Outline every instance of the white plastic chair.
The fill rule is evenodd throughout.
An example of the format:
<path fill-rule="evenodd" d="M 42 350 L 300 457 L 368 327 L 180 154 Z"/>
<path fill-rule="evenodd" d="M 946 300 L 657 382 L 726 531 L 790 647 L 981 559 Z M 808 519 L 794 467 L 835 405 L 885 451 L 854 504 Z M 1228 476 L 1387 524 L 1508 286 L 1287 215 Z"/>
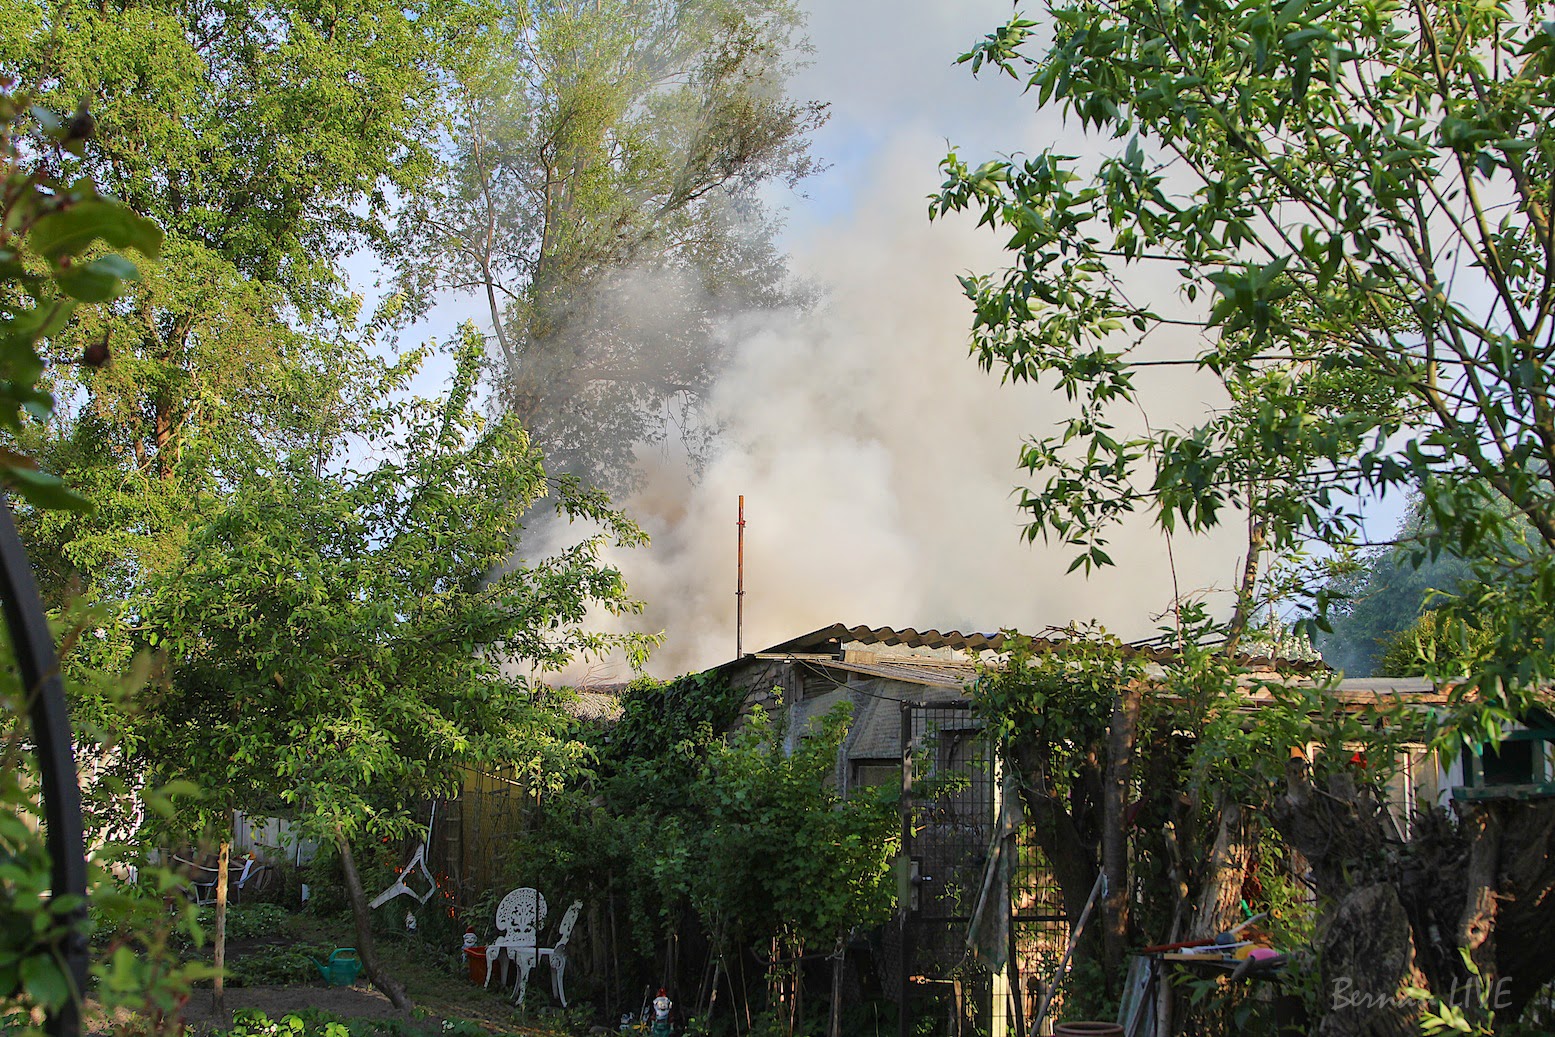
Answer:
<path fill-rule="evenodd" d="M 547 902 L 538 891 L 529 887 L 522 887 L 507 894 L 498 906 L 495 923 L 500 935 L 488 944 L 486 950 L 487 971 L 486 984 L 490 981 L 493 966 L 498 956 L 504 953 L 510 953 L 518 966 L 518 980 L 516 988 L 519 1004 L 522 1004 L 529 973 L 538 960 L 538 931 L 547 914 Z"/>
<path fill-rule="evenodd" d="M 559 1000 L 563 1008 L 568 1007 L 564 991 L 563 979 L 568 958 L 566 948 L 571 935 L 583 906 L 583 901 L 574 901 L 569 907 L 559 925 L 555 945 L 549 948 L 539 948 L 538 955 L 542 957 L 549 956 L 553 995 Z"/>

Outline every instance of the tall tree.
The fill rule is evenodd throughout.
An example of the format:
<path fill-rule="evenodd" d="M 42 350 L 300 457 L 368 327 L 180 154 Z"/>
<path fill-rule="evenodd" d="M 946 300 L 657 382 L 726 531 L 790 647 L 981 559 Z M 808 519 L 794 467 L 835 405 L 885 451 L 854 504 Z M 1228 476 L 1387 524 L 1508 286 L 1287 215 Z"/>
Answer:
<path fill-rule="evenodd" d="M 591 633 L 582 625 L 591 606 L 615 613 L 635 608 L 618 573 L 597 558 L 604 542 L 636 543 L 642 534 L 598 499 L 563 486 L 559 507 L 606 530 L 554 556 L 527 563 L 512 560 L 514 532 L 550 486 L 538 454 L 512 416 L 487 424 L 479 416 L 474 393 L 483 354 L 480 339 L 466 328 L 451 389 L 441 401 L 384 402 L 334 441 L 322 468 L 315 452 L 260 459 L 161 579 L 143 620 L 151 642 L 166 648 L 169 666 L 166 696 L 144 741 L 144 762 L 153 772 L 284 804 L 303 831 L 335 846 L 343 859 L 363 962 L 373 982 L 403 1008 L 406 995 L 373 954 L 369 914 L 351 845 L 367 836 L 405 835 L 425 798 L 457 792 L 462 767 L 533 759 L 535 772 L 562 780 L 578 747 L 557 735 L 560 711 L 546 708 L 546 692 L 522 668 L 559 669 L 580 652 L 645 651 L 648 638 Z M 378 460 L 363 461 L 366 442 Z"/>
<path fill-rule="evenodd" d="M 1542 4 L 1482 6 L 1448 1 L 1252 4 L 1059 1 L 1048 4 L 1051 37 L 1018 16 L 962 58 L 1012 74 L 1118 148 L 1089 164 L 1053 151 L 971 167 L 953 154 L 934 212 L 970 208 L 1011 234 L 1012 268 L 964 281 L 976 308 L 973 353 L 1014 379 L 1052 379 L 1078 404 L 1072 420 L 1026 447 L 1025 463 L 1047 481 L 1026 494 L 1031 536 L 1052 535 L 1080 549 L 1082 563 L 1106 564 L 1105 537 L 1118 517 L 1144 509 L 1166 529 L 1207 530 L 1241 507 L 1263 523 L 1260 551 L 1363 543 L 1354 501 L 1365 493 L 1417 491 L 1427 517 L 1416 555 L 1456 554 L 1471 572 L 1437 620 L 1459 630 L 1429 672 L 1455 683 L 1432 733 L 1444 752 L 1499 738 L 1505 724 L 1527 714 L 1555 678 L 1555 394 L 1555 228 L 1550 211 L 1555 152 L 1555 27 Z M 1550 803 L 1486 803 L 1463 807 L 1462 842 L 1412 848 L 1458 878 L 1429 889 L 1388 863 L 1387 835 L 1364 784 L 1335 772 L 1320 792 L 1309 768 L 1294 762 L 1275 814 L 1290 842 L 1312 858 L 1334 935 L 1362 928 L 1385 936 L 1377 946 L 1335 944 L 1328 962 L 1403 962 L 1387 981 L 1445 989 L 1464 980 L 1461 949 L 1488 982 L 1507 976 L 1515 1014 L 1551 972 L 1538 962 L 1538 933 L 1548 925 Z M 1198 350 L 1166 361 L 1195 365 L 1246 406 L 1187 428 L 1134 438 L 1117 432 L 1119 409 L 1137 407 L 1143 338 L 1170 325 L 1201 329 Z M 1330 1007 L 1323 1032 L 1392 1032 L 1410 1014 L 1397 1003 L 1371 1020 Z M 1131 264 L 1157 269 L 1182 298 L 1140 294 L 1119 276 Z M 1257 479 L 1269 457 L 1305 459 L 1272 498 Z M 1329 595 L 1308 585 L 1304 603 L 1320 617 Z M 1313 399 L 1324 380 L 1349 388 Z"/>
<path fill-rule="evenodd" d="M 342 257 L 382 236 L 384 214 L 396 193 L 413 191 L 431 168 L 426 139 L 434 131 L 437 0 L 407 4 L 282 2 L 256 4 L 0 0 L 0 75 L 39 86 L 41 96 L 63 108 L 91 98 L 97 131 L 83 163 L 104 190 L 161 224 L 166 234 L 161 261 L 124 297 L 51 336 L 52 387 L 61 401 L 56 426 L 41 446 L 99 506 L 91 516 L 53 516 L 27 532 L 61 567 L 120 597 L 176 554 L 186 520 L 209 505 L 200 498 L 219 482 L 223 450 L 234 441 L 312 435 L 322 399 L 298 372 L 340 364 L 337 347 L 357 308 L 340 271 Z M 109 366 L 74 364 L 88 350 Z"/>
<path fill-rule="evenodd" d="M 1424 615 L 1457 591 L 1464 578 L 1471 575 L 1466 561 L 1449 553 L 1418 559 L 1412 556 L 1427 517 L 1417 501 L 1402 521 L 1392 543 L 1371 548 L 1335 564 L 1339 570 L 1326 587 L 1333 599 L 1329 617 L 1330 629 L 1317 640 L 1326 663 L 1353 676 L 1368 676 L 1375 671 L 1399 635 L 1414 628 Z"/>
<path fill-rule="evenodd" d="M 390 194 L 412 190 L 431 168 L 425 140 L 433 132 L 436 0 L 408 5 L 281 3 L 254 5 L 0 1 L 8 31 L 0 42 L 0 72 L 61 105 L 92 99 L 94 140 L 80 164 L 103 188 L 162 224 L 162 257 L 125 296 L 51 332 L 47 352 L 54 362 L 48 383 L 60 403 L 50 428 L 29 429 L 26 444 L 94 505 L 88 512 L 39 511 L 25 516 L 24 532 L 47 575 L 43 589 L 53 605 L 80 593 L 102 603 L 129 601 L 179 556 L 193 525 L 214 509 L 253 452 L 329 438 L 341 387 L 357 380 L 346 344 L 357 306 L 340 273 L 341 258 L 381 236 Z M 104 625 L 126 659 L 130 648 L 122 624 Z M 217 958 L 221 959 L 224 901 L 217 896 Z M 86 715 L 103 713 L 103 703 L 85 702 Z"/>
<path fill-rule="evenodd" d="M 0 85 L 0 488 L 0 508 L 11 511 L 10 494 L 30 508 L 80 508 L 85 503 L 26 451 L 27 432 L 52 413 L 53 399 L 44 389 L 43 340 L 66 326 L 78 308 L 111 302 L 140 271 L 132 256 L 156 257 L 162 238 L 159 227 L 99 193 L 78 162 L 92 133 L 92 118 L 85 107 L 62 119 L 25 90 Z M 60 886 L 61 854 L 70 851 L 70 838 L 57 839 L 38 822 L 53 815 L 68 824 L 70 811 L 45 799 L 53 795 L 35 763 L 41 736 L 31 725 L 39 696 L 55 692 L 24 683 L 9 637 L 0 649 L 0 838 L 0 1029 L 24 1037 L 49 1031 L 77 1026 L 83 1009 L 85 974 L 71 960 L 86 953 L 86 907 L 80 895 Z M 177 967 L 167 945 L 172 925 L 162 899 L 127 896 L 115 889 L 100 845 L 89 845 L 87 887 L 101 928 L 137 928 L 136 954 L 117 940 L 92 968 L 102 981 L 99 998 L 105 1008 L 145 1008 L 147 1033 L 169 1032 L 163 1012 L 187 993 L 196 970 Z M 142 803 L 167 810 L 167 796 L 148 792 Z M 68 633 L 60 648 L 65 659 L 74 658 Z M 70 753 L 68 742 L 53 751 Z"/>
<path fill-rule="evenodd" d="M 450 177 L 439 192 L 412 199 L 400 224 L 400 282 L 405 299 L 422 306 L 439 290 L 475 292 L 487 308 L 495 354 L 502 360 L 503 403 L 525 423 L 555 465 L 605 485 L 620 485 L 638 442 L 661 438 L 673 422 L 694 427 L 694 406 L 726 355 L 719 323 L 738 311 L 789 304 L 796 298 L 772 239 L 774 219 L 759 191 L 772 183 L 795 184 L 815 169 L 806 137 L 824 119 L 824 106 L 786 95 L 802 19 L 792 0 L 566 0 L 558 4 L 509 1 L 469 10 L 481 32 L 465 34 L 467 54 L 451 66 Z"/>

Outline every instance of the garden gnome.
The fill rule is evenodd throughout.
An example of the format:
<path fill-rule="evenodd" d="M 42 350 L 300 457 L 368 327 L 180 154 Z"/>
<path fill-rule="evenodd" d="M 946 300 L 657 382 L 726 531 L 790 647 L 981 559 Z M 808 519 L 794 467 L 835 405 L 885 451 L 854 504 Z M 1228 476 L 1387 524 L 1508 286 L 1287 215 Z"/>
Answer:
<path fill-rule="evenodd" d="M 650 1029 L 651 1037 L 670 1037 L 672 1031 L 671 1014 L 673 1003 L 664 988 L 660 988 L 652 1003 L 653 1013 L 653 1019 Z"/>
<path fill-rule="evenodd" d="M 468 926 L 463 936 L 463 948 L 467 950 L 474 948 L 477 943 L 477 938 L 473 926 Z"/>

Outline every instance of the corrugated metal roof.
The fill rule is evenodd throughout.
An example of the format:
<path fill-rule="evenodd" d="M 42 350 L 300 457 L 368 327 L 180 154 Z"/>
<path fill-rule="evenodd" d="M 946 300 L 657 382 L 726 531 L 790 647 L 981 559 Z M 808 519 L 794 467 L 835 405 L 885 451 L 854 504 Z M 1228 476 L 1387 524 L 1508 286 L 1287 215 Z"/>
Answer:
<path fill-rule="evenodd" d="M 919 685 L 960 691 L 968 689 L 977 677 L 977 665 L 969 662 L 886 660 L 868 663 L 839 660 L 803 660 L 805 665 Z M 1445 693 L 1423 677 L 1403 678 L 1345 678 L 1331 692 L 1341 701 L 1369 701 L 1378 698 L 1399 697 L 1420 700 L 1444 697 Z M 1238 683 L 1246 687 L 1274 679 L 1274 673 L 1255 673 L 1238 675 Z M 1309 678 L 1298 677 L 1285 682 L 1291 686 L 1314 686 L 1318 683 Z"/>
<path fill-rule="evenodd" d="M 1419 677 L 1403 678 L 1347 678 L 1340 680 L 1328 693 L 1336 701 L 1347 704 L 1370 704 L 1393 699 L 1407 700 L 1422 705 L 1433 705 L 1447 702 L 1447 688 L 1439 688 L 1429 680 Z M 1238 684 L 1246 687 L 1273 680 L 1273 674 L 1245 674 L 1238 677 Z M 1308 679 L 1295 679 L 1282 682 L 1291 687 L 1315 687 L 1319 682 Z M 1255 688 L 1249 699 L 1255 703 L 1266 701 L 1272 697 L 1267 690 Z"/>
<path fill-rule="evenodd" d="M 834 642 L 839 644 L 849 642 L 938 649 L 947 648 L 973 652 L 1002 650 L 1005 639 L 1004 634 L 964 633 L 955 630 L 943 632 L 935 629 L 920 631 L 910 627 L 899 631 L 889 627 L 847 626 L 839 622 L 799 636 L 767 649 L 766 653 L 778 654 L 799 653 Z"/>
<path fill-rule="evenodd" d="M 950 650 L 973 654 L 1002 651 L 1007 639 L 1005 635 L 844 625 L 838 623 L 803 634 L 757 654 L 764 659 L 787 658 L 799 665 L 846 673 L 858 679 L 894 682 L 923 689 L 916 693 L 889 693 L 886 697 L 899 701 L 913 696 L 926 702 L 966 696 L 975 680 L 978 662 L 971 658 L 940 658 L 858 650 L 852 646 L 882 645 L 935 651 Z M 1329 692 L 1335 700 L 1352 707 L 1394 698 L 1425 706 L 1445 703 L 1449 688 L 1437 688 L 1424 678 L 1345 678 Z M 1243 688 L 1252 689 L 1249 705 L 1255 708 L 1270 701 L 1269 692 L 1255 688 L 1259 683 L 1282 679 L 1291 686 L 1313 685 L 1333 675 L 1320 664 L 1283 662 L 1284 678 L 1276 677 L 1272 658 L 1239 656 L 1234 660 L 1250 670 L 1236 679 Z M 1175 660 L 1175 652 L 1160 642 L 1124 646 L 1125 653 L 1146 661 L 1145 680 L 1150 681 L 1163 677 L 1162 666 Z M 1034 647 L 1061 650 L 1068 642 L 1062 637 L 1032 638 Z M 733 660 L 719 668 L 735 665 L 743 660 Z"/>
<path fill-rule="evenodd" d="M 773 646 L 758 654 L 765 656 L 815 653 L 819 649 L 838 655 L 847 644 L 895 646 L 936 650 L 949 649 L 973 654 L 1003 651 L 1008 639 L 1003 632 L 990 633 L 929 630 L 919 631 L 911 627 L 899 630 L 889 627 L 848 626 L 841 623 L 834 623 Z M 1153 662 L 1164 663 L 1174 660 L 1177 654 L 1169 644 L 1153 638 L 1123 646 L 1123 654 Z M 1071 642 L 1060 628 L 1048 628 L 1054 636 L 1034 636 L 1030 639 L 1033 649 L 1061 649 Z M 1284 659 L 1280 664 L 1292 672 L 1313 672 L 1327 669 L 1320 663 Z M 1277 662 L 1268 656 L 1237 655 L 1236 662 L 1255 669 L 1273 666 Z"/>

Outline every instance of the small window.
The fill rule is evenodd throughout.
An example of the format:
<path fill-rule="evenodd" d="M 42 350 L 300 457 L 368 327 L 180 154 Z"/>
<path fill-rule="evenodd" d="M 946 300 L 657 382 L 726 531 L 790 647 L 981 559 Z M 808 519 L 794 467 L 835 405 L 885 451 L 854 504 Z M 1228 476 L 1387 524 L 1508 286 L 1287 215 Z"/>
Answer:
<path fill-rule="evenodd" d="M 1488 786 L 1536 784 L 1543 777 L 1535 772 L 1534 742 L 1526 740 L 1508 740 L 1501 743 L 1497 749 L 1486 749 L 1482 757 L 1484 784 Z"/>
<path fill-rule="evenodd" d="M 855 762 L 853 766 L 853 775 L 851 785 L 855 787 L 866 786 L 879 786 L 891 784 L 900 784 L 902 777 L 902 768 L 899 762 Z"/>

